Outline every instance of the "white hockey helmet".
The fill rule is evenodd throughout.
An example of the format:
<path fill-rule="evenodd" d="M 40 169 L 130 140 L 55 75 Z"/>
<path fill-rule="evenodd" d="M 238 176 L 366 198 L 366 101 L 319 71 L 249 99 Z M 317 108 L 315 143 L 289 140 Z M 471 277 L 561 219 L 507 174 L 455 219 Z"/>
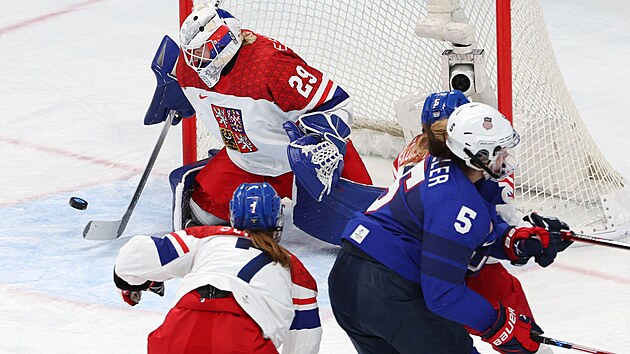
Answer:
<path fill-rule="evenodd" d="M 180 42 L 186 63 L 197 72 L 200 77 L 209 87 L 213 87 L 219 80 L 221 71 L 234 56 L 241 47 L 242 41 L 240 21 L 224 10 L 212 6 L 207 3 L 194 10 L 184 21 L 180 29 Z"/>
<path fill-rule="evenodd" d="M 448 119 L 447 128 L 448 137 L 446 143 L 451 152 L 464 161 L 468 167 L 486 172 L 489 178 L 493 180 L 500 180 L 513 172 L 518 163 L 517 156 L 512 150 L 520 141 L 520 137 L 506 117 L 493 107 L 480 103 L 467 103 L 455 109 Z"/>

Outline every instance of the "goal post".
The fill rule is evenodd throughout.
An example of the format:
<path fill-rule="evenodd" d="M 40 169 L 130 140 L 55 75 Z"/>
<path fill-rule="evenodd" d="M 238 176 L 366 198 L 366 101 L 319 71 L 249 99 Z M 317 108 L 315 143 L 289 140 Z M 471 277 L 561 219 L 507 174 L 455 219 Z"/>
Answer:
<path fill-rule="evenodd" d="M 182 119 L 182 156 L 183 164 L 188 164 L 196 161 L 200 159 L 198 155 L 197 136 L 198 135 L 197 128 L 197 122 L 196 115 L 187 119 Z M 179 28 L 186 18 L 192 12 L 193 2 L 192 0 L 179 0 Z"/>
<path fill-rule="evenodd" d="M 575 106 L 563 79 L 548 36 L 539 0 L 443 0 L 461 8 L 461 13 L 475 29 L 475 48 L 483 49 L 487 85 L 498 100 L 498 109 L 511 119 L 522 137 L 519 158 L 520 164 L 515 173 L 515 204 L 522 213 L 536 211 L 543 215 L 556 216 L 570 224 L 575 232 L 604 235 L 611 238 L 625 237 L 630 229 L 630 196 L 625 179 L 610 166 L 592 139 Z M 347 91 L 353 100 L 354 118 L 352 138 L 360 152 L 392 156 L 404 145 L 403 131 L 396 118 L 395 103 L 412 93 L 444 91 L 442 53 L 453 48 L 450 42 L 420 37 L 415 34 L 416 23 L 428 16 L 427 0 L 404 1 L 400 0 L 373 1 L 369 0 L 224 0 L 220 6 L 240 19 L 243 27 L 277 39 L 290 47 L 311 65 L 322 70 Z M 212 140 L 200 122 L 195 128 L 196 139 L 183 143 L 197 146 L 197 158 L 205 157 Z M 369 138 L 361 142 L 361 132 L 369 132 Z M 179 0 L 191 5 L 193 0 Z"/>
<path fill-rule="evenodd" d="M 497 53 L 497 82 L 498 110 L 513 122 L 512 87 L 512 64 L 511 17 L 511 9 L 510 4 L 511 0 L 496 0 L 496 31 Z"/>

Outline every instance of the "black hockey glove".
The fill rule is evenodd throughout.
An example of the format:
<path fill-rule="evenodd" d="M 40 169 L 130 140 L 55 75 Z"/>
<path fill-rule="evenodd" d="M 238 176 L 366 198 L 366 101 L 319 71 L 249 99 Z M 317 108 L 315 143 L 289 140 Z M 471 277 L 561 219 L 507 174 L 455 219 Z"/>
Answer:
<path fill-rule="evenodd" d="M 114 281 L 117 288 L 124 302 L 125 302 L 131 306 L 137 305 L 140 301 L 142 296 L 142 292 L 147 290 L 152 292 L 160 296 L 164 296 L 165 287 L 163 282 L 146 281 L 145 283 L 138 285 L 132 285 L 127 282 L 123 279 L 118 276 L 114 269 Z"/>
<path fill-rule="evenodd" d="M 540 227 L 546 229 L 549 233 L 549 242 L 548 246 L 544 248 L 541 254 L 535 257 L 535 260 L 540 266 L 545 267 L 553 263 L 558 252 L 562 252 L 574 242 L 570 240 L 562 240 L 562 231 L 570 231 L 570 227 L 564 222 L 555 217 L 544 217 L 534 212 L 524 217 L 523 220 L 531 224 L 536 227 Z"/>
<path fill-rule="evenodd" d="M 152 292 L 162 297 L 164 296 L 165 291 L 165 287 L 164 282 L 152 282 L 151 286 L 149 287 L 148 291 Z"/>

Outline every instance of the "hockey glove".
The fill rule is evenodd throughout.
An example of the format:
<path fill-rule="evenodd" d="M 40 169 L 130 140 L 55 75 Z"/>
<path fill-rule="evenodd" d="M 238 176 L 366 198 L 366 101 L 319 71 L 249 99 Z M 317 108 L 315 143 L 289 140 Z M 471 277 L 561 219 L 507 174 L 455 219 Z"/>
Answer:
<path fill-rule="evenodd" d="M 134 306 L 140 302 L 141 298 L 141 291 L 134 291 L 118 289 L 119 292 L 124 302 L 131 306 Z"/>
<path fill-rule="evenodd" d="M 174 109 L 177 113 L 172 120 L 172 125 L 178 124 L 182 117 L 190 117 L 196 113 L 194 109 L 184 94 L 177 80 L 171 73 L 173 70 L 180 52 L 178 45 L 169 36 L 165 36 L 159 46 L 151 65 L 157 80 L 157 85 L 151 102 L 144 119 L 144 124 L 149 125 L 156 124 L 165 121 L 170 111 Z"/>
<path fill-rule="evenodd" d="M 152 283 L 149 287 L 148 291 L 149 291 L 158 295 L 161 297 L 163 297 L 165 292 L 165 287 L 164 282 L 152 282 Z"/>
<path fill-rule="evenodd" d="M 134 306 L 140 302 L 142 295 L 142 291 L 138 290 L 128 290 L 118 289 L 119 292 L 124 301 L 131 306 Z M 162 297 L 164 296 L 164 292 L 165 288 L 163 282 L 151 282 L 151 284 L 147 290 L 152 292 Z"/>
<path fill-rule="evenodd" d="M 491 344 L 495 350 L 501 353 L 535 353 L 541 345 L 530 338 L 533 331 L 539 334 L 543 333 L 542 329 L 537 325 L 533 319 L 526 316 L 517 314 L 514 309 L 499 304 L 498 317 L 494 324 L 487 330 L 481 334 L 482 340 Z"/>
<path fill-rule="evenodd" d="M 511 261 L 512 264 L 519 265 L 525 264 L 532 257 L 538 257 L 542 255 L 545 249 L 549 249 L 549 232 L 545 229 L 541 227 L 513 227 L 508 230 L 504 238 L 504 251 Z"/>
<path fill-rule="evenodd" d="M 544 217 L 536 213 L 532 213 L 523 218 L 524 221 L 528 222 L 534 226 L 543 228 L 549 232 L 549 245 L 543 249 L 543 252 L 539 255 L 535 257 L 536 262 L 543 267 L 545 267 L 553 263 L 558 252 L 562 252 L 574 242 L 570 240 L 562 240 L 562 232 L 570 231 L 570 227 L 564 222 L 555 217 Z"/>
<path fill-rule="evenodd" d="M 125 302 L 131 306 L 135 306 L 141 301 L 142 291 L 148 290 L 160 296 L 164 296 L 165 287 L 163 282 L 146 281 L 145 283 L 138 285 L 132 285 L 127 282 L 116 274 L 114 269 L 114 282 L 124 302 Z"/>

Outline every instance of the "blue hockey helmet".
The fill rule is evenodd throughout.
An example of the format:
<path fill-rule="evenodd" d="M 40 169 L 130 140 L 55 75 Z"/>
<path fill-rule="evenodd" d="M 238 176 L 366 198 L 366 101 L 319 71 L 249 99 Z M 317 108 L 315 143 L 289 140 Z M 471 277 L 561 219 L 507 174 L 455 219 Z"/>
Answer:
<path fill-rule="evenodd" d="M 231 225 L 235 228 L 245 230 L 281 231 L 282 227 L 282 212 L 281 199 L 277 194 L 274 188 L 266 181 L 261 183 L 243 183 L 236 189 L 230 202 L 230 219 Z"/>
<path fill-rule="evenodd" d="M 421 121 L 423 125 L 426 124 L 431 125 L 439 120 L 448 118 L 457 107 L 470 102 L 466 96 L 460 90 L 452 90 L 443 92 L 430 94 L 425 100 L 422 111 Z"/>

